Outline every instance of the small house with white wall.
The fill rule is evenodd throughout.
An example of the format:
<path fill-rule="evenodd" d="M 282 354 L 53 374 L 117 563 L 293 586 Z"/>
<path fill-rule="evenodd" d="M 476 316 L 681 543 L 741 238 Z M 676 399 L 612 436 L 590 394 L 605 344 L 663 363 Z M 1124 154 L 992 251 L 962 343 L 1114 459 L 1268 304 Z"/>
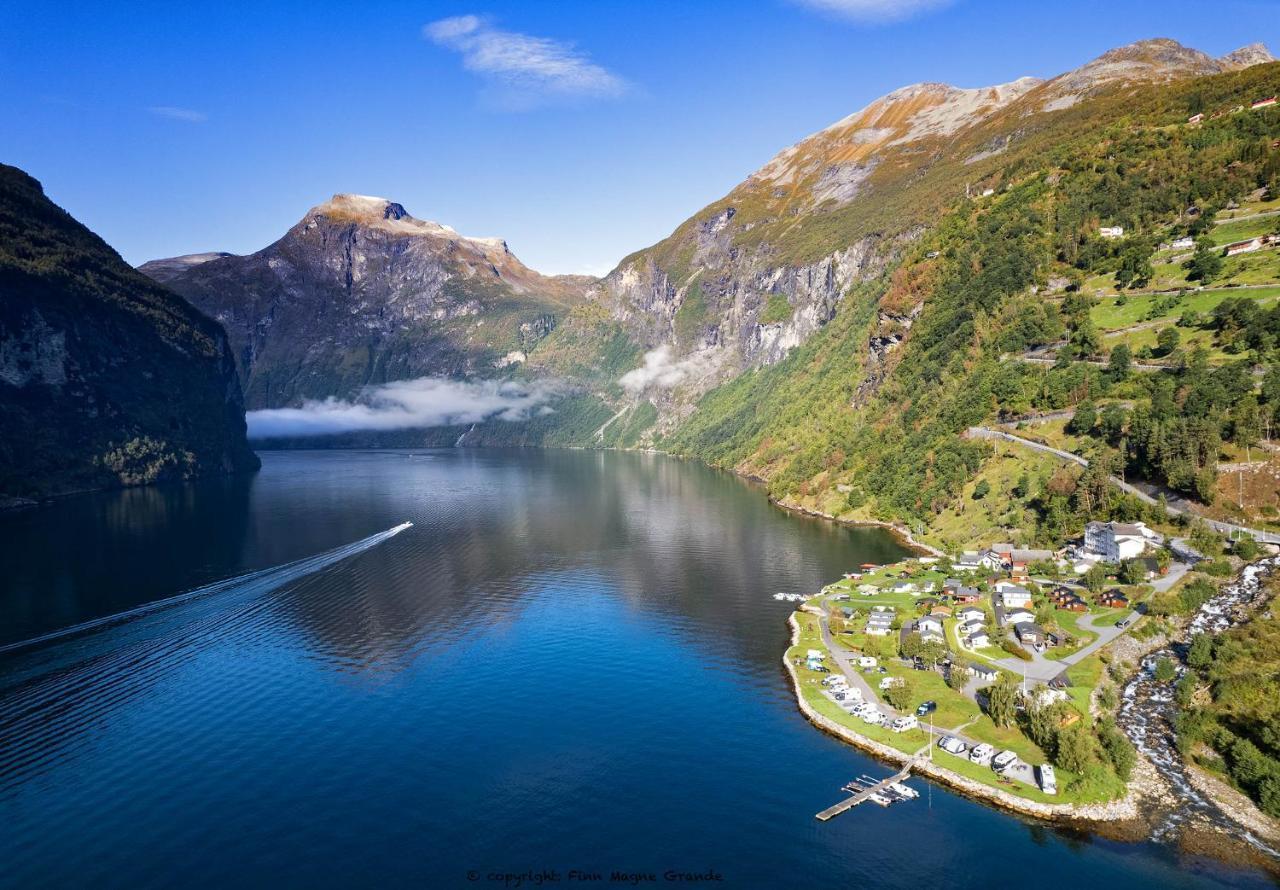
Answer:
<path fill-rule="evenodd" d="M 1026 606 L 1031 602 L 1032 596 L 1029 590 L 1023 587 L 1015 585 L 1011 585 L 1004 588 L 1000 593 L 1002 603 L 1006 610 L 1013 609 L 1018 609 Z"/>
<path fill-rule="evenodd" d="M 1023 622 L 1014 625 L 1014 631 L 1019 641 L 1024 645 L 1030 645 L 1035 646 L 1045 644 L 1045 635 L 1043 630 L 1037 625 L 1032 622 Z"/>
<path fill-rule="evenodd" d="M 1033 622 L 1035 615 L 1030 611 L 1023 608 L 1009 610 L 1004 613 L 1005 625 L 1016 625 L 1020 623 Z"/>

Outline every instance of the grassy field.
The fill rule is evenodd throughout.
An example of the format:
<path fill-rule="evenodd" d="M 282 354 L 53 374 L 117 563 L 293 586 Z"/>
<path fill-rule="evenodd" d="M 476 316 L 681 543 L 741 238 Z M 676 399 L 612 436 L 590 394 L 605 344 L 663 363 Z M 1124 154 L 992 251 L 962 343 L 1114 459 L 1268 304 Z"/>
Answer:
<path fill-rule="evenodd" d="M 1176 328 L 1180 338 L 1179 347 L 1184 353 L 1197 346 L 1204 347 L 1210 364 L 1216 365 L 1244 360 L 1245 355 L 1228 353 L 1221 348 L 1213 331 L 1199 328 Z M 1127 345 L 1134 354 L 1146 347 L 1157 353 L 1157 339 L 1162 328 L 1173 326 L 1173 321 L 1157 327 L 1103 334 L 1103 342 L 1105 349 L 1109 351 L 1121 343 Z M 1159 364 L 1163 357 L 1155 357 L 1154 361 Z"/>
<path fill-rule="evenodd" d="M 1019 437 L 1051 446 L 1057 449 L 1075 453 L 1085 451 L 1090 439 L 1068 433 L 1065 428 L 1068 421 L 1062 420 L 1048 420 L 1040 422 L 1023 424 L 1014 431 Z M 1046 455 L 1054 467 L 1062 464 L 1061 460 Z M 1096 409 L 1100 412 L 1108 402 L 1095 403 Z M 1017 449 L 1021 454 L 1027 449 Z"/>
<path fill-rule="evenodd" d="M 1249 201 L 1241 202 L 1239 207 L 1234 210 L 1225 210 L 1218 213 L 1215 218 L 1215 222 L 1224 222 L 1239 217 L 1251 215 L 1258 213 L 1276 211 L 1280 210 L 1280 196 L 1274 199 L 1262 201 Z"/>
<path fill-rule="evenodd" d="M 1280 224 L 1280 217 L 1268 216 L 1223 223 L 1215 226 L 1208 234 L 1216 245 L 1221 245 L 1256 237 L 1274 232 Z"/>
<path fill-rule="evenodd" d="M 1212 283 L 1216 285 L 1263 285 L 1275 283 L 1280 280 L 1280 252 L 1275 249 L 1265 249 L 1254 253 L 1241 254 L 1224 259 L 1222 274 Z"/>
<path fill-rule="evenodd" d="M 1099 331 L 1112 331 L 1144 322 L 1161 320 L 1176 321 L 1184 311 L 1209 312 L 1227 297 L 1243 297 L 1264 303 L 1272 302 L 1280 297 L 1280 286 L 1272 288 L 1244 290 L 1229 288 L 1216 288 L 1170 295 L 1143 294 L 1126 296 L 1121 303 L 1114 297 L 1098 301 L 1089 314 Z"/>

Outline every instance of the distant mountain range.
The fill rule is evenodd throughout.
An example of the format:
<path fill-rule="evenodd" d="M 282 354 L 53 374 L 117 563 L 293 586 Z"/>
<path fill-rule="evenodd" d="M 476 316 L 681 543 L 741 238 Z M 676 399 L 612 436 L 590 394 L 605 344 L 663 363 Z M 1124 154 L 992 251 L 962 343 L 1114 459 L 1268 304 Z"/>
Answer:
<path fill-rule="evenodd" d="M 1261 44 L 1216 59 L 1163 38 L 1122 47 L 1048 81 L 1025 78 L 983 89 L 928 83 L 901 88 L 782 151 L 722 198 L 693 215 L 659 243 L 628 256 L 605 278 L 541 275 L 520 262 L 501 239 L 467 238 L 444 225 L 415 218 L 392 199 L 342 194 L 311 209 L 277 241 L 252 254 L 204 253 L 147 262 L 139 270 L 223 326 L 249 409 L 296 407 L 315 399 L 354 399 L 378 384 L 421 377 L 529 379 L 552 376 L 571 384 L 554 417 L 541 413 L 521 434 L 500 420 L 425 433 L 416 440 L 659 446 L 796 486 L 807 476 L 778 452 L 776 432 L 803 422 L 825 428 L 870 420 L 867 406 L 892 383 L 915 330 L 939 323 L 931 306 L 943 265 L 919 254 L 939 225 L 957 226 L 983 200 L 1038 175 L 1050 183 L 1065 175 L 1063 154 L 1133 120 L 1152 133 L 1185 122 L 1189 110 L 1222 95 L 1239 104 L 1280 84 L 1280 68 Z M 47 350 L 60 334 L 53 325 L 22 348 Z M 1082 208 L 1084 233 L 1101 209 Z M 28 388 L 30 372 L 9 386 Z M 397 444 L 414 444 L 414 437 L 397 433 Z M 1062 268 L 1036 273 L 1061 278 Z"/>
<path fill-rule="evenodd" d="M 965 89 L 930 82 L 901 88 L 783 151 L 725 196 L 681 224 L 667 239 L 627 257 L 605 279 L 542 276 L 522 265 L 501 240 L 465 238 L 444 225 L 415 219 L 391 200 L 342 194 L 312 209 L 277 242 L 247 257 L 205 253 L 148 262 L 140 268 L 224 324 L 233 343 L 249 408 L 292 406 L 307 398 L 351 397 L 368 385 L 427 375 L 471 377 L 526 371 L 567 376 L 592 386 L 606 402 L 622 407 L 613 393 L 624 370 L 613 368 L 622 338 L 629 358 L 661 348 L 664 373 L 632 375 L 628 392 L 659 407 L 658 431 L 674 430 L 701 394 L 751 368 L 776 364 L 830 321 L 850 288 L 883 275 L 947 205 L 992 186 L 1012 148 L 1033 143 L 1038 132 L 1056 132 L 1061 139 L 1093 116 L 1080 110 L 1095 98 L 1146 86 L 1237 71 L 1274 60 L 1259 43 L 1217 59 L 1164 38 L 1124 46 L 1047 82 L 1028 77 L 991 87 Z M 911 327 L 917 307 L 884 306 L 870 341 L 876 361 Z"/>

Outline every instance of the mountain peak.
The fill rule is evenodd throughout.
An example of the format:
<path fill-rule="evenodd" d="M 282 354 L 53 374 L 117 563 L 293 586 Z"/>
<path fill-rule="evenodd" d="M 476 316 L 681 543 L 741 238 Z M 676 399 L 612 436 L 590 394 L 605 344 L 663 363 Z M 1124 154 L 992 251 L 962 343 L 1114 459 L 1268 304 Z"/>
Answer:
<path fill-rule="evenodd" d="M 401 204 L 382 197 L 339 192 L 327 201 L 310 209 L 304 218 L 302 225 L 307 226 L 313 225 L 318 217 L 344 223 L 353 223 L 401 235 L 423 235 L 454 241 L 465 241 L 484 251 L 497 251 L 504 254 L 511 253 L 505 239 L 490 237 L 470 237 L 462 235 L 450 226 L 427 220 L 418 219 L 409 214 Z"/>
<path fill-rule="evenodd" d="M 413 219 L 401 204 L 382 197 L 343 193 L 335 195 L 328 201 L 312 209 L 311 213 L 319 213 L 330 216 L 350 216 L 375 220 L 390 220 Z"/>
<path fill-rule="evenodd" d="M 1275 58 L 1264 44 L 1260 42 L 1255 42 L 1221 57 L 1217 61 L 1227 70 L 1239 70 L 1261 64 L 1276 62 Z"/>
<path fill-rule="evenodd" d="M 946 138 L 986 118 L 1041 84 L 1040 79 L 1024 77 L 1007 83 L 977 88 L 962 88 L 939 82 L 924 82 L 901 87 L 869 103 L 865 107 L 779 153 L 747 181 L 779 188 L 790 188 L 804 182 L 814 205 L 829 201 L 842 205 L 857 196 L 884 151 L 931 139 Z"/>
<path fill-rule="evenodd" d="M 1048 100 L 1043 107 L 1047 112 L 1069 107 L 1084 97 L 1104 88 L 1117 85 L 1160 83 L 1182 78 L 1212 75 L 1254 64 L 1247 59 L 1261 59 L 1256 47 L 1248 47 L 1219 60 L 1170 38 L 1152 38 L 1111 49 L 1084 65 L 1058 76 L 1047 82 L 1042 95 Z M 1260 52 L 1270 58 L 1263 47 Z"/>

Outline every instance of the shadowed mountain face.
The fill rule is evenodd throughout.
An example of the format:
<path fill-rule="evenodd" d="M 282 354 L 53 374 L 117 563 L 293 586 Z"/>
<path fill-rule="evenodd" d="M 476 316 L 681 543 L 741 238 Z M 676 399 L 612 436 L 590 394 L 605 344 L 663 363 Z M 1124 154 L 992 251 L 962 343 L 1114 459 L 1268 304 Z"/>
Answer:
<path fill-rule="evenodd" d="M 563 314 L 579 301 L 589 278 L 543 276 L 525 267 L 500 239 L 467 239 L 446 226 L 413 218 L 397 203 L 365 196 L 339 195 L 313 209 L 279 241 L 252 255 L 203 254 L 149 262 L 140 269 L 173 289 L 224 324 L 233 345 L 249 408 L 283 407 L 311 398 L 351 395 L 366 385 L 429 375 L 490 376 L 524 363 L 526 352 L 551 331 Z"/>
<path fill-rule="evenodd" d="M 128 266 L 107 244 L 47 199 L 39 183 L 16 168 L 0 165 L 0 496 L 32 496 L 256 469 L 259 461 L 246 444 L 243 400 L 228 342 L 220 327 L 186 302 Z"/>

